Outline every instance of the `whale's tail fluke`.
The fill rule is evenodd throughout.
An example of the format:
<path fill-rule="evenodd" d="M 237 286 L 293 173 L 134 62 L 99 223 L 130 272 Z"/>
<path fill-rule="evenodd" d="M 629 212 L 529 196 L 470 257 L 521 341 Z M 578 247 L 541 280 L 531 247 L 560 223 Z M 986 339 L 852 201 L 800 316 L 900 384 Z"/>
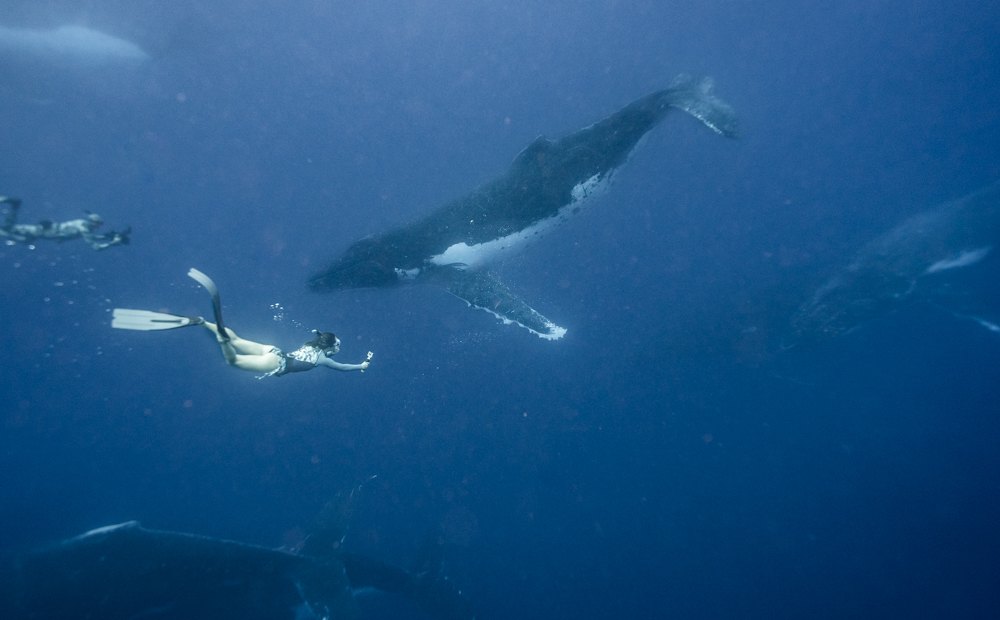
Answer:
<path fill-rule="evenodd" d="M 707 77 L 697 80 L 687 75 L 680 75 L 674 81 L 670 88 L 665 91 L 667 105 L 684 111 L 698 119 L 708 127 L 719 134 L 730 137 L 735 137 L 738 133 L 735 113 L 732 107 L 713 94 L 714 79 Z"/>

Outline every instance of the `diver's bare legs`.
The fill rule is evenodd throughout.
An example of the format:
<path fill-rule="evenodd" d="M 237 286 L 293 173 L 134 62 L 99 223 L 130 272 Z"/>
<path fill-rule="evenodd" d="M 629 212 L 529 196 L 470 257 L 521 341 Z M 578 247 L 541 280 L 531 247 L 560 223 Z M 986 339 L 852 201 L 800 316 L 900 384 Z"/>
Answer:
<path fill-rule="evenodd" d="M 220 339 L 217 325 L 206 320 L 202 325 L 214 334 L 228 364 L 243 370 L 266 373 L 274 370 L 280 366 L 281 358 L 279 354 L 274 352 L 275 347 L 240 338 L 231 328 L 226 328 L 227 339 Z"/>
<path fill-rule="evenodd" d="M 195 268 L 191 268 L 187 274 L 204 288 L 212 298 L 214 315 L 216 323 L 205 321 L 201 324 L 213 333 L 228 364 L 243 370 L 270 373 L 281 368 L 283 360 L 279 350 L 275 347 L 240 338 L 233 330 L 225 327 L 225 333 L 221 334 L 218 325 L 222 324 L 221 311 L 221 301 L 218 288 L 211 278 Z"/>

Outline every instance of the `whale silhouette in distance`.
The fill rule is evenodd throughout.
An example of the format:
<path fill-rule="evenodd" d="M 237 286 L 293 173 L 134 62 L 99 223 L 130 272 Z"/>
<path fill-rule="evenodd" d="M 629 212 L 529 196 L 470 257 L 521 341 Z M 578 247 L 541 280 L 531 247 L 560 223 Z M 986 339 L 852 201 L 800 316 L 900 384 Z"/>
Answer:
<path fill-rule="evenodd" d="M 359 240 L 308 282 L 313 291 L 324 292 L 355 288 L 390 287 L 413 281 L 441 286 L 473 307 L 492 313 L 505 323 L 518 325 L 545 339 L 560 339 L 567 331 L 543 316 L 504 285 L 489 266 L 499 258 L 517 250 L 575 214 L 605 188 L 644 135 L 654 128 L 673 108 L 688 113 L 716 133 L 733 137 L 737 131 L 733 109 L 712 93 L 712 80 L 680 76 L 667 88 L 638 99 L 604 119 L 555 141 L 540 136 L 519 153 L 504 174 L 408 225 Z"/>
<path fill-rule="evenodd" d="M 65 25 L 49 29 L 38 29 L 9 27 L 0 25 L 0 55 L 35 58 L 56 62 L 86 65 L 138 65 L 149 59 L 149 54 L 133 42 L 90 28 L 78 25 Z"/>
<path fill-rule="evenodd" d="M 910 304 L 923 303 L 946 310 L 955 317 L 970 320 L 991 332 L 1000 334 L 1000 298 L 997 285 L 1000 275 L 1000 181 L 973 193 L 914 215 L 863 246 L 848 264 L 825 283 L 800 307 L 792 319 L 786 347 L 824 340 L 851 333 L 873 320 L 886 316 Z"/>

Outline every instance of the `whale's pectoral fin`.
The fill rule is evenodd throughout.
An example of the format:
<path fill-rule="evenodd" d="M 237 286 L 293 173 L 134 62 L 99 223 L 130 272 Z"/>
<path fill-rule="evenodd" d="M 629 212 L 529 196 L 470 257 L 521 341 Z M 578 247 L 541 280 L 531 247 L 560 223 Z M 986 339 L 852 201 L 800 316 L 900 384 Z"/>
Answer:
<path fill-rule="evenodd" d="M 508 289 L 495 275 L 487 272 L 452 270 L 445 283 L 447 290 L 476 308 L 490 312 L 507 324 L 514 323 L 545 339 L 552 340 L 560 339 L 566 332 L 565 328 L 558 326 L 536 311 Z"/>
<path fill-rule="evenodd" d="M 988 318 L 981 316 L 955 314 L 959 318 L 967 318 L 972 320 L 978 325 L 993 334 L 1000 335 L 1000 319 Z"/>

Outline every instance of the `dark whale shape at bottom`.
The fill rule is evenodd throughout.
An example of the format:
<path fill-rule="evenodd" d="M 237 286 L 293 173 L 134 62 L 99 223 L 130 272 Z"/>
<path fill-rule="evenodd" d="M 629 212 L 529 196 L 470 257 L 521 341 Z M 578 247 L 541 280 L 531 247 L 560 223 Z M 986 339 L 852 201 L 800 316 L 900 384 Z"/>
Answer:
<path fill-rule="evenodd" d="M 243 543 L 183 533 L 144 529 L 135 521 L 96 530 L 39 550 L 3 567 L 0 577 L 0 617 L 9 620 L 33 620 L 65 618 L 104 620 L 156 619 L 161 620 L 305 620 L 314 619 L 341 620 L 361 617 L 353 592 L 355 588 L 372 588 L 404 595 L 432 617 L 453 619 L 474 617 L 455 587 L 435 574 L 414 574 L 367 557 L 338 552 L 324 557 L 299 554 Z"/>

